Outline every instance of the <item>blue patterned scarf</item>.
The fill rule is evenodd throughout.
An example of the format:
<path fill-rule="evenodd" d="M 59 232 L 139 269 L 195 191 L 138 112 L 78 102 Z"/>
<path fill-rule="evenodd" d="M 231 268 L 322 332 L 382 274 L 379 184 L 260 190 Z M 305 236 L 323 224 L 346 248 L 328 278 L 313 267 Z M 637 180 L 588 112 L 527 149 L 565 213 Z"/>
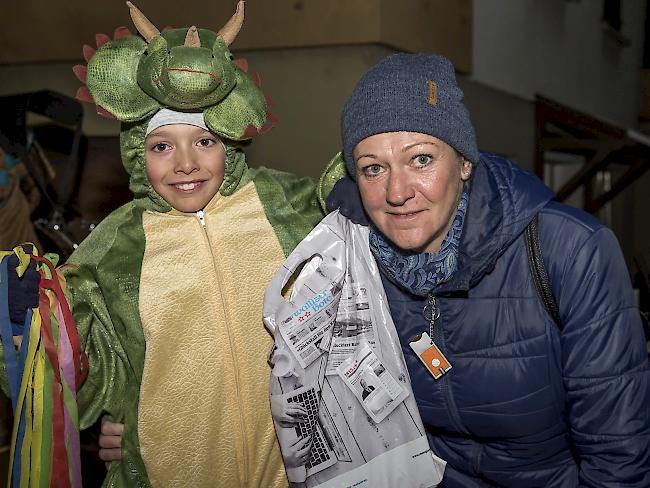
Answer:
<path fill-rule="evenodd" d="M 370 248 L 379 266 L 394 283 L 419 296 L 426 296 L 437 285 L 448 280 L 457 268 L 457 257 L 469 196 L 466 184 L 463 191 L 453 223 L 445 237 L 438 253 L 425 252 L 417 254 L 404 254 L 399 250 L 380 232 L 371 226 L 369 240 Z"/>

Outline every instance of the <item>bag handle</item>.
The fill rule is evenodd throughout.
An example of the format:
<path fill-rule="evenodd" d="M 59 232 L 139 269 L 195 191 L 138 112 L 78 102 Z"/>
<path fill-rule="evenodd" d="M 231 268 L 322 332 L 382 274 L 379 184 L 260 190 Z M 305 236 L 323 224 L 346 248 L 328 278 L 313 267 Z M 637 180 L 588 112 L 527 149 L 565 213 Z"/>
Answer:
<path fill-rule="evenodd" d="M 289 281 L 301 264 L 305 263 L 305 267 L 314 266 L 315 273 L 306 281 L 302 281 L 299 276 L 294 284 L 291 300 L 300 300 L 300 294 L 314 294 L 330 284 L 342 280 L 346 270 L 346 261 L 345 241 L 348 229 L 342 224 L 346 219 L 335 211 L 324 218 L 319 225 L 306 236 L 291 253 L 273 277 L 265 290 L 263 309 L 263 321 L 269 332 L 274 333 L 276 329 L 275 319 L 277 314 L 285 307 L 289 306 L 289 302 L 283 297 L 282 292 Z M 313 261 L 318 258 L 318 262 Z"/>
<path fill-rule="evenodd" d="M 300 264 L 309 259 L 301 253 L 298 247 L 289 256 L 273 277 L 267 286 L 265 292 L 263 306 L 263 320 L 265 325 L 270 332 L 274 334 L 276 329 L 274 317 L 276 312 L 286 301 L 281 293 L 291 277 Z"/>

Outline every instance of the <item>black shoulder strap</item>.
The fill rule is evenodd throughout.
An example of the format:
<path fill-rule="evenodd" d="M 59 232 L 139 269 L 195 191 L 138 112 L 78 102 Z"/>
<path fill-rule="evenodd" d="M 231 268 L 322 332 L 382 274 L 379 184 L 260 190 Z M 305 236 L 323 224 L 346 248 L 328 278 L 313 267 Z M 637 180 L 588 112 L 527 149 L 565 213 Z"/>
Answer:
<path fill-rule="evenodd" d="M 525 241 L 525 246 L 531 273 L 539 298 L 547 311 L 561 331 L 562 325 L 558 307 L 553 295 L 548 276 L 543 261 L 539 236 L 538 219 L 538 214 L 533 219 L 529 224 L 524 231 Z"/>

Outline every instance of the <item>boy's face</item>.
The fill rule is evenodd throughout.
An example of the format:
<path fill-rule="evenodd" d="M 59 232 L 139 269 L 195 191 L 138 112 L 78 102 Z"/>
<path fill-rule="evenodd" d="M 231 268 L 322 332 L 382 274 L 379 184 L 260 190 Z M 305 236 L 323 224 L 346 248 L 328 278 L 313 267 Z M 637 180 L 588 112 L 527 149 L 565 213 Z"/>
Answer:
<path fill-rule="evenodd" d="M 223 182 L 226 156 L 224 148 L 217 137 L 212 133 L 196 126 L 183 124 L 173 124 L 159 127 L 150 133 L 145 139 L 146 169 L 148 178 L 154 189 L 162 198 L 174 208 L 182 212 L 195 212 L 204 208 L 217 192 Z"/>

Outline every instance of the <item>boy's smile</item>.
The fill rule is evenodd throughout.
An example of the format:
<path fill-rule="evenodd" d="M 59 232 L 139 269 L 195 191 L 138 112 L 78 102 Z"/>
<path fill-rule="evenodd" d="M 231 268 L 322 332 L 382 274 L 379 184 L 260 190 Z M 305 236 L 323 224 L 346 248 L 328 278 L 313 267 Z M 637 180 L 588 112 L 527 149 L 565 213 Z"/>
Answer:
<path fill-rule="evenodd" d="M 185 124 L 173 124 L 159 127 L 151 132 L 145 140 L 146 166 L 147 175 L 155 191 L 174 208 L 183 212 L 195 212 L 204 208 L 220 188 L 224 175 L 226 154 L 223 146 L 216 135 L 199 127 Z"/>
<path fill-rule="evenodd" d="M 199 181 L 184 182 L 173 184 L 173 186 L 178 190 L 184 193 L 189 193 L 199 189 L 202 184 L 203 184 L 205 180 L 201 180 Z"/>

